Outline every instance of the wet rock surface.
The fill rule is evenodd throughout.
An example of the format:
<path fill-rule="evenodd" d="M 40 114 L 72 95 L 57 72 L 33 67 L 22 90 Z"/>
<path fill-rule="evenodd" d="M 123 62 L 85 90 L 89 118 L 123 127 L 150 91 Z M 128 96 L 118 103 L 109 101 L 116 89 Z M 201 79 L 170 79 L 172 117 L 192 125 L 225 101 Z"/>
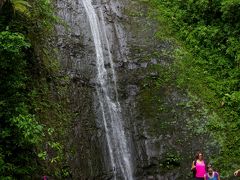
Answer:
<path fill-rule="evenodd" d="M 103 11 L 103 16 L 115 69 L 117 77 L 117 88 L 123 116 L 125 132 L 128 139 L 133 161 L 134 177 L 139 180 L 146 179 L 173 180 L 177 179 L 181 180 L 191 178 L 190 168 L 193 154 L 196 150 L 201 149 L 204 143 L 204 137 L 193 136 L 192 130 L 188 127 L 190 122 L 195 116 L 193 110 L 182 104 L 187 104 L 189 99 L 184 91 L 177 88 L 174 83 L 164 84 L 157 88 L 151 84 L 151 79 L 161 78 L 165 78 L 164 73 L 154 69 L 154 67 L 170 67 L 174 60 L 171 54 L 174 47 L 169 41 L 158 41 L 154 35 L 157 28 L 154 22 L 147 18 L 147 12 L 145 7 L 138 2 L 127 0 L 94 0 L 93 4 L 100 19 L 99 9 Z M 97 119 L 101 116 L 99 112 L 99 102 L 97 101 L 96 86 L 98 86 L 96 79 L 96 57 L 93 40 L 87 16 L 81 1 L 76 1 L 68 0 L 64 1 L 58 0 L 56 6 L 59 15 L 66 23 L 66 28 L 62 25 L 56 26 L 57 38 L 56 46 L 59 48 L 59 60 L 62 67 L 63 73 L 69 76 L 71 80 L 71 86 L 70 99 L 72 106 L 72 112 L 76 114 L 76 118 L 72 120 L 72 124 L 67 145 L 68 162 L 73 179 L 112 179 L 113 175 L 112 169 L 109 166 L 109 160 L 104 129 L 102 124 Z M 110 64 L 106 59 L 105 68 L 110 72 Z M 150 78 L 150 80 L 144 84 L 146 78 Z M 103 54 L 107 54 L 106 48 Z M 204 117 L 200 117 L 204 123 Z"/>
<path fill-rule="evenodd" d="M 103 161 L 102 150 L 99 138 L 101 135 L 97 126 L 94 99 L 93 95 L 95 91 L 96 82 L 95 78 L 96 72 L 95 50 L 88 20 L 81 1 L 70 1 L 72 0 L 62 1 L 60 0 L 56 2 L 56 9 L 59 16 L 63 19 L 65 24 L 56 27 L 57 36 L 56 44 L 59 50 L 59 60 L 61 64 L 63 73 L 70 78 L 70 88 L 69 97 L 71 105 L 71 109 L 75 116 L 71 123 L 71 128 L 69 136 L 63 138 L 67 138 L 66 151 L 70 172 L 73 179 L 86 179 L 95 177 L 100 179 L 108 175 L 103 166 Z"/>

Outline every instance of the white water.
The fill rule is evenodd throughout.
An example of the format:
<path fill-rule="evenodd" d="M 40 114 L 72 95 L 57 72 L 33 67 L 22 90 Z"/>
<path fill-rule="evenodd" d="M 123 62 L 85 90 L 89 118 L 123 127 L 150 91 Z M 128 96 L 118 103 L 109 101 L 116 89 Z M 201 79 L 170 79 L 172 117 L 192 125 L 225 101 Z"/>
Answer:
<path fill-rule="evenodd" d="M 116 74 L 114 69 L 112 57 L 106 31 L 105 26 L 102 10 L 100 8 L 101 25 L 94 8 L 92 5 L 91 0 L 83 0 L 83 4 L 87 14 L 89 21 L 94 42 L 96 54 L 97 80 L 99 84 L 96 88 L 102 114 L 103 123 L 105 130 L 109 156 L 113 173 L 115 179 L 119 178 L 127 180 L 132 180 L 133 178 L 131 158 L 131 155 L 124 129 L 123 124 L 121 113 L 121 108 L 120 104 L 118 100 L 118 94 L 116 86 Z M 108 72 L 105 67 L 104 64 L 107 59 L 110 64 L 111 72 Z M 108 56 L 104 56 L 104 48 L 106 48 Z M 104 47 L 104 41 L 107 45 Z"/>

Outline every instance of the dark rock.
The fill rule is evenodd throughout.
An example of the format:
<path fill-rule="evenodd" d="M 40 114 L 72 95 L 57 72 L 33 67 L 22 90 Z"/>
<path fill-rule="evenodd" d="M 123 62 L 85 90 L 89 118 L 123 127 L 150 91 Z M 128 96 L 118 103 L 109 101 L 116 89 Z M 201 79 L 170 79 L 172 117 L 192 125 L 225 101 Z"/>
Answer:
<path fill-rule="evenodd" d="M 113 59 L 117 77 L 117 88 L 119 101 L 121 105 L 121 111 L 124 121 L 125 133 L 129 142 L 128 144 L 131 149 L 134 169 L 136 179 L 151 179 L 168 180 L 183 179 L 187 180 L 192 156 L 195 150 L 202 147 L 204 143 L 204 137 L 200 138 L 192 137 L 192 132 L 188 129 L 189 123 L 191 126 L 191 120 L 195 118 L 190 109 L 179 105 L 187 102 L 188 98 L 185 92 L 177 88 L 176 84 L 161 84 L 157 86 L 156 84 L 165 74 L 163 72 L 151 67 L 170 67 L 175 59 L 171 55 L 174 48 L 172 43 L 168 41 L 159 41 L 153 36 L 157 28 L 156 22 L 150 21 L 147 17 L 146 7 L 142 6 L 139 2 L 128 0 L 112 0 L 107 1 L 94 0 L 93 3 L 97 12 L 103 10 L 106 29 L 110 48 L 110 52 Z M 83 6 L 81 1 L 65 0 L 67 1 L 58 0 L 56 6 L 60 17 L 64 19 L 69 27 L 68 31 L 60 25 L 56 27 L 57 35 L 57 40 L 56 45 L 59 49 L 59 60 L 63 69 L 62 72 L 70 77 L 70 86 L 69 99 L 71 103 L 71 111 L 76 114 L 76 118 L 72 120 L 71 129 L 65 145 L 66 153 L 69 158 L 67 162 L 72 173 L 73 179 L 113 179 L 113 172 L 110 162 L 105 135 L 105 131 L 102 124 L 96 120 L 102 116 L 96 90 L 99 85 L 96 80 L 96 55 L 92 36 L 88 20 Z M 169 158 L 177 159 L 180 155 L 181 163 L 180 167 L 174 166 L 164 167 L 160 165 L 170 161 L 163 161 Z M 111 73 L 111 65 L 109 61 L 107 43 L 103 42 L 103 49 L 105 57 L 105 68 Z M 130 16 L 127 12 L 141 12 L 142 15 L 138 17 Z M 114 84 L 111 79 L 106 84 Z M 111 99 L 117 99 L 116 95 L 112 95 Z M 145 82 L 148 76 L 151 80 Z M 114 87 L 110 90 L 115 91 Z"/>

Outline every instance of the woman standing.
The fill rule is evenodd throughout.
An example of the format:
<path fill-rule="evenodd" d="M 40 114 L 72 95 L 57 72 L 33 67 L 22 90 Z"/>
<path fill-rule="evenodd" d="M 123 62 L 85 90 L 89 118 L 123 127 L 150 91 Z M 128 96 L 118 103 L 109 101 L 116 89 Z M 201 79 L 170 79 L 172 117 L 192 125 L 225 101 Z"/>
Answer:
<path fill-rule="evenodd" d="M 204 160 L 203 154 L 202 152 L 198 152 L 195 157 L 195 160 L 193 161 L 191 170 L 194 172 L 195 172 L 194 178 L 197 180 L 204 180 L 204 176 L 206 172 L 206 164 Z"/>
<path fill-rule="evenodd" d="M 213 170 L 212 166 L 208 166 L 208 170 L 206 171 L 208 171 L 204 176 L 204 180 L 220 180 L 219 174 L 215 171 Z"/>

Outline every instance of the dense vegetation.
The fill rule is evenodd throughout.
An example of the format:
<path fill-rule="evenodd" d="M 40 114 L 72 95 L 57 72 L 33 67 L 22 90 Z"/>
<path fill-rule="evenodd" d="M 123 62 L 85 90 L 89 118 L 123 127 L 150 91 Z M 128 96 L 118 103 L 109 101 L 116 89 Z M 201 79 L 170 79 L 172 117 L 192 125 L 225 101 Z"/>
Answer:
<path fill-rule="evenodd" d="M 219 154 L 211 154 L 211 160 L 220 171 L 222 176 L 226 177 L 231 176 L 234 170 L 239 168 L 240 160 L 240 138 L 239 134 L 240 130 L 240 88 L 239 84 L 240 72 L 239 66 L 240 60 L 240 1 L 236 0 L 201 0 L 196 1 L 188 0 L 155 0 L 145 1 L 141 1 L 150 4 L 149 8 L 150 16 L 156 20 L 159 24 L 159 29 L 157 34 L 158 38 L 173 40 L 177 45 L 175 57 L 176 59 L 175 66 L 176 80 L 179 87 L 187 89 L 189 93 L 201 99 L 204 105 L 208 110 L 208 114 L 209 120 L 205 128 L 207 132 L 211 134 L 215 139 L 220 148 Z M 196 123 L 196 128 L 199 126 Z"/>
<path fill-rule="evenodd" d="M 53 14 L 53 10 L 48 0 L 0 0 L 0 102 L 0 179 L 32 179 L 33 175 L 45 173 L 40 167 L 41 159 L 47 160 L 51 163 L 62 161 L 62 146 L 56 142 L 45 142 L 47 136 L 52 136 L 53 132 L 48 118 L 43 115 L 46 109 L 55 109 L 58 115 L 57 119 L 63 118 L 68 119 L 60 111 L 62 105 L 51 105 L 50 100 L 48 83 L 54 81 L 55 77 L 56 65 L 52 61 L 46 40 L 53 30 L 53 25 L 57 20 Z M 229 177 L 240 164 L 240 93 L 239 89 L 240 67 L 240 2 L 236 0 L 201 0 L 196 1 L 188 0 L 140 0 L 149 4 L 150 16 L 156 20 L 159 24 L 158 38 L 174 40 L 177 45 L 175 57 L 176 57 L 175 67 L 176 79 L 179 87 L 186 89 L 193 95 L 201 99 L 204 106 L 208 111 L 209 122 L 205 128 L 216 140 L 220 148 L 219 153 L 211 156 L 211 160 L 220 171 L 222 176 Z M 49 157 L 45 148 L 41 144 L 53 149 L 57 154 Z M 55 176 L 63 177 L 68 176 L 68 172 L 64 169 Z M 51 112 L 51 120 L 53 121 L 55 115 Z"/>
<path fill-rule="evenodd" d="M 53 77 L 56 72 L 56 63 L 53 63 L 52 58 L 49 54 L 48 45 L 46 40 L 53 30 L 53 24 L 58 20 L 54 17 L 52 6 L 48 0 L 35 0 L 31 1 L 19 0 L 2 0 L 0 3 L 0 85 L 0 173 L 0 179 L 32 179 L 35 175 L 44 173 L 39 165 L 40 158 L 46 160 L 47 156 L 46 147 L 51 148 L 56 151 L 61 151 L 61 146 L 59 143 L 50 141 L 44 142 L 49 134 L 52 135 L 53 129 L 48 126 L 44 125 L 46 122 L 43 115 L 40 116 L 46 108 L 52 108 L 48 102 L 49 87 L 48 84 L 53 81 Z M 56 162 L 56 157 L 47 158 L 50 162 Z"/>

